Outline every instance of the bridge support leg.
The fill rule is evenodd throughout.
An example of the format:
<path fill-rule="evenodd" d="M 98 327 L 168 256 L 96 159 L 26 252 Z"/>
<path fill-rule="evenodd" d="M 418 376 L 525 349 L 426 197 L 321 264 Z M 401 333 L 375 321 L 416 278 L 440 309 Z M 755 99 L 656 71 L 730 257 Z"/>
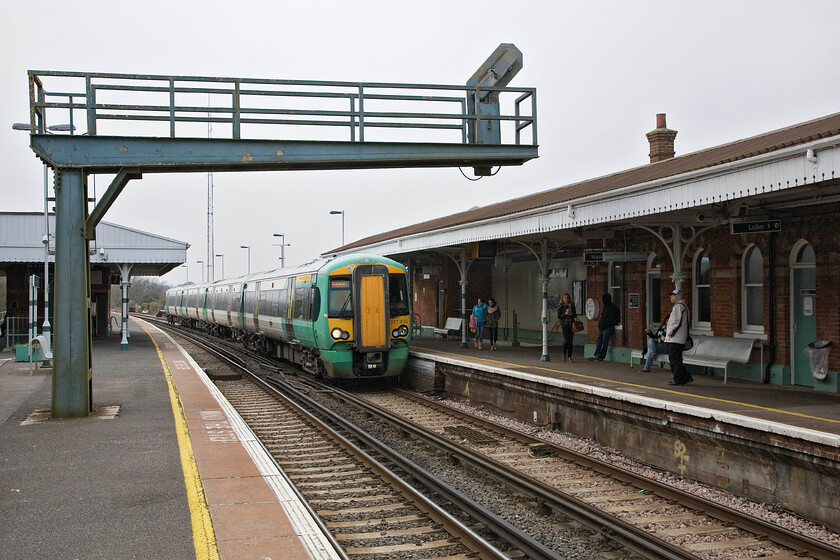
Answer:
<path fill-rule="evenodd" d="M 92 393 L 90 301 L 90 289 L 88 241 L 85 235 L 85 222 L 87 211 L 87 189 L 86 174 L 80 170 L 59 170 L 55 186 L 56 200 L 56 261 L 54 281 L 55 295 L 54 319 L 55 331 L 60 334 L 54 339 L 54 355 L 52 405 L 53 418 L 86 417 L 92 409 Z"/>

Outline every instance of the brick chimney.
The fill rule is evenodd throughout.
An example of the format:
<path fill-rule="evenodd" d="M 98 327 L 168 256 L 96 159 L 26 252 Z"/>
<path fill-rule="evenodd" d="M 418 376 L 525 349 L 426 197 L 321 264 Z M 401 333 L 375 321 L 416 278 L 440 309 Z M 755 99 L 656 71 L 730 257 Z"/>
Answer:
<path fill-rule="evenodd" d="M 646 135 L 650 144 L 650 163 L 654 163 L 675 157 L 674 140 L 678 131 L 668 129 L 666 126 L 666 116 L 664 113 L 656 114 L 656 122 L 657 128 Z"/>

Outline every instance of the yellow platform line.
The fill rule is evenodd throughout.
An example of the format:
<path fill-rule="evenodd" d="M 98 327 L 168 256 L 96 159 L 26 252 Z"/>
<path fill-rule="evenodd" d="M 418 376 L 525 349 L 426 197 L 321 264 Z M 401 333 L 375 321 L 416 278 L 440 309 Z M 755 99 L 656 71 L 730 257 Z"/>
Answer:
<path fill-rule="evenodd" d="M 826 418 L 752 404 L 683 392 L 627 382 L 613 380 L 595 376 L 570 372 L 565 370 L 519 364 L 490 359 L 470 356 L 472 358 L 486 362 L 513 368 L 525 368 L 560 373 L 589 380 L 606 381 L 621 385 L 672 394 L 689 395 L 698 399 L 740 406 L 812 420 L 817 420 L 832 423 L 840 424 L 840 420 Z M 455 356 L 463 359 L 465 355 L 452 353 L 430 348 L 423 349 L 450 356 Z"/>
<path fill-rule="evenodd" d="M 153 335 L 141 324 L 141 328 L 148 334 L 155 347 L 166 377 L 175 424 L 191 519 L 194 545 L 197 560 L 219 560 L 219 554 L 209 509 L 193 450 L 182 403 L 170 371 L 158 344 Z"/>

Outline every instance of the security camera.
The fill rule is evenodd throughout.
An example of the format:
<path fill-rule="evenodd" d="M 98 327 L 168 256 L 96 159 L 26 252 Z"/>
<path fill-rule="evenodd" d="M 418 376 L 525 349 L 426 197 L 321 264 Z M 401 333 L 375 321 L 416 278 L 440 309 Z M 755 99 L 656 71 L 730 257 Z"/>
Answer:
<path fill-rule="evenodd" d="M 105 251 L 104 248 L 100 247 L 99 252 L 100 256 L 104 256 L 105 255 Z"/>
<path fill-rule="evenodd" d="M 706 217 L 702 214 L 698 214 L 696 218 L 697 222 L 701 223 L 705 221 L 706 219 Z"/>

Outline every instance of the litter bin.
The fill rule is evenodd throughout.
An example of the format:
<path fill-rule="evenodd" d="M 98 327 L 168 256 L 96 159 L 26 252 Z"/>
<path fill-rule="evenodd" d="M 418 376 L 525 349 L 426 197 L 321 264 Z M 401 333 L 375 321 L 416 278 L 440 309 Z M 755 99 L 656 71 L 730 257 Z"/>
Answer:
<path fill-rule="evenodd" d="M 831 341 L 819 340 L 808 344 L 804 350 L 805 354 L 809 357 L 810 369 L 813 376 L 816 380 L 823 380 L 827 377 L 828 367 L 829 353 Z"/>

